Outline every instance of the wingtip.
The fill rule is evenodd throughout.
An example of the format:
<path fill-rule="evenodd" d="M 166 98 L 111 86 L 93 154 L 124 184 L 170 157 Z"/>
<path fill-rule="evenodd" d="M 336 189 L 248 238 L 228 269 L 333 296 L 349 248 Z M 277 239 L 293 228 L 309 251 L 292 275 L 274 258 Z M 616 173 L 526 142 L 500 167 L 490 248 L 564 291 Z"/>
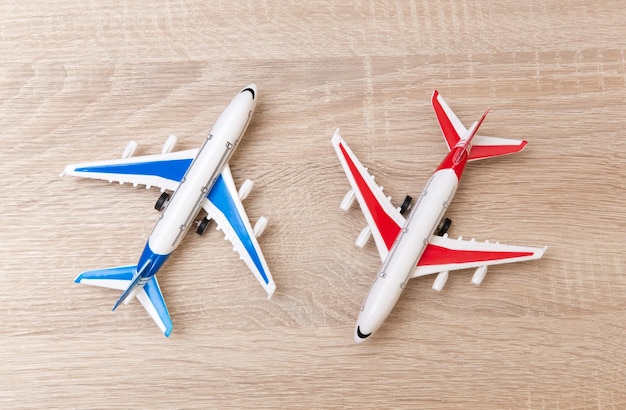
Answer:
<path fill-rule="evenodd" d="M 66 175 L 69 175 L 73 170 L 73 166 L 71 165 L 67 165 L 64 169 L 60 174 L 60 177 L 62 177 Z"/>
<path fill-rule="evenodd" d="M 331 141 L 334 143 L 341 140 L 342 138 L 340 134 L 340 130 L 341 129 L 337 128 L 334 133 Z"/>
<path fill-rule="evenodd" d="M 522 140 L 520 144 L 520 146 L 519 151 L 525 150 L 524 149 L 528 143 L 528 141 L 526 140 Z"/>
<path fill-rule="evenodd" d="M 548 248 L 548 246 L 544 246 L 543 248 L 539 248 L 534 252 L 532 257 L 531 258 L 531 259 L 536 260 L 541 259 L 545 253 Z"/>
<path fill-rule="evenodd" d="M 276 286 L 274 282 L 271 282 L 266 289 L 267 295 L 267 299 L 270 300 L 274 294 L 275 290 L 276 290 Z"/>

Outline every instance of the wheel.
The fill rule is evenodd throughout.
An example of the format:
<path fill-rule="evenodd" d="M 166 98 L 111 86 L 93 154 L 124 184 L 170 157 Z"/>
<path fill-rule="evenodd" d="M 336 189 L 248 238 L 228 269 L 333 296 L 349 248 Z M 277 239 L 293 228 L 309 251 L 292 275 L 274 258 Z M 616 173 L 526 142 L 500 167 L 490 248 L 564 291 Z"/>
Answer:
<path fill-rule="evenodd" d="M 166 202 L 169 200 L 170 196 L 168 193 L 164 192 L 163 192 L 157 200 L 154 207 L 157 211 L 162 211 L 164 207 Z"/>
<path fill-rule="evenodd" d="M 400 214 L 405 215 L 403 214 L 411 208 L 412 198 L 411 196 L 407 195 L 404 200 L 400 208 Z"/>
<path fill-rule="evenodd" d="M 447 233 L 448 230 L 452 222 L 450 218 L 444 218 L 440 223 L 436 231 L 436 235 L 438 236 L 442 236 Z"/>
<path fill-rule="evenodd" d="M 204 217 L 199 224 L 196 230 L 196 233 L 199 235 L 205 234 L 204 233 L 209 225 L 210 225 L 211 219 Z"/>

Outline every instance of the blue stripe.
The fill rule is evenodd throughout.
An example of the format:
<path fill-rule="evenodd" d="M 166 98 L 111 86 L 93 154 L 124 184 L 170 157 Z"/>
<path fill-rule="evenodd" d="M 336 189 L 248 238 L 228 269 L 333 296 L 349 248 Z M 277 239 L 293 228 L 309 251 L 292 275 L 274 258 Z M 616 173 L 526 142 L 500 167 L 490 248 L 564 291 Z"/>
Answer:
<path fill-rule="evenodd" d="M 242 219 L 224 181 L 221 174 L 208 194 L 208 199 L 223 213 L 230 223 L 261 275 L 265 283 L 269 285 L 269 280 L 264 270 L 259 256 Z"/>
<path fill-rule="evenodd" d="M 165 262 L 169 258 L 170 254 L 165 255 L 154 253 L 150 247 L 149 240 L 146 244 L 141 256 L 137 265 L 138 269 L 143 269 L 140 273 L 142 278 L 150 278 L 154 276 Z"/>
<path fill-rule="evenodd" d="M 136 175 L 145 175 L 161 177 L 170 180 L 180 182 L 185 174 L 193 159 L 177 159 L 175 160 L 166 160 L 146 162 L 140 162 L 93 166 L 76 168 L 74 172 L 87 172 L 113 174 Z"/>

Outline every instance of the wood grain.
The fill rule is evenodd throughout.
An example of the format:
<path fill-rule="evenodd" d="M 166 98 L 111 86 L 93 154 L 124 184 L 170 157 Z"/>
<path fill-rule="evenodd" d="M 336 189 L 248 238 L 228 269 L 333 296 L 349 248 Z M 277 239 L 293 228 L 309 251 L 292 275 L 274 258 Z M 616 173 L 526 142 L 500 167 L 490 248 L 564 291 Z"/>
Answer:
<path fill-rule="evenodd" d="M 43 2 L 4 1 L 0 6 L 0 169 L 3 191 L 0 237 L 0 406 L 4 408 L 455 408 L 625 408 L 626 262 L 625 186 L 626 18 L 621 1 L 452 1 L 326 2 L 116 1 L 53 1 Z M 156 153 L 169 134 L 179 136 L 179 149 L 197 147 L 235 91 L 250 81 L 258 84 L 262 100 L 244 141 L 231 161 L 236 184 L 250 177 L 257 185 L 245 205 L 252 220 L 265 214 L 271 222 L 261 243 L 279 289 L 270 302 L 219 232 L 189 236 L 159 276 L 175 327 L 170 339 L 163 338 L 138 303 L 110 313 L 116 292 L 74 285 L 71 279 L 85 269 L 134 263 L 158 215 L 151 207 L 159 192 L 57 176 L 68 163 L 119 156 L 130 138 L 140 142 L 140 153 Z M 471 164 L 448 215 L 454 220 L 450 234 L 517 244 L 550 246 L 543 260 L 493 268 L 480 288 L 469 285 L 471 272 L 454 273 L 442 293 L 431 291 L 432 277 L 413 280 L 376 338 L 357 346 L 351 341 L 356 315 L 380 261 L 372 244 L 361 251 L 352 244 L 365 220 L 356 208 L 345 214 L 337 206 L 349 186 L 329 142 L 336 127 L 394 200 L 419 191 L 446 150 L 428 99 L 436 87 L 465 123 L 472 123 L 489 104 L 493 109 L 480 131 L 485 134 L 530 140 L 523 154 Z"/>

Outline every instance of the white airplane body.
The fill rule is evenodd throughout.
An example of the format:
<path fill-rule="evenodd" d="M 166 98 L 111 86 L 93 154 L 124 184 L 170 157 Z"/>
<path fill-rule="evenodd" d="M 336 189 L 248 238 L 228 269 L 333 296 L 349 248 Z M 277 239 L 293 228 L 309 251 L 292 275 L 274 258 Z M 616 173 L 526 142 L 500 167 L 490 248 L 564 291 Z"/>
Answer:
<path fill-rule="evenodd" d="M 208 214 L 198 225 L 197 233 L 202 234 L 212 218 L 221 229 L 271 298 L 276 287 L 256 239 L 266 227 L 267 220 L 262 217 L 253 230 L 241 202 L 249 193 L 253 184 L 248 179 L 237 193 L 228 162 L 246 130 L 255 108 L 258 95 L 256 86 L 251 84 L 237 94 L 219 117 L 201 148 L 170 153 L 175 143 L 175 136 L 168 139 L 160 155 L 132 157 L 137 145 L 132 140 L 121 159 L 71 165 L 66 167 L 64 174 L 124 183 L 129 182 L 134 185 L 159 186 L 163 193 L 154 207 L 163 212 L 148 239 L 137 265 L 125 266 L 84 272 L 76 278 L 75 282 L 116 289 L 124 291 L 114 306 L 113 311 L 123 302 L 127 304 L 136 296 L 166 337 L 171 333 L 172 323 L 155 275 L 171 254 L 179 245 L 202 209 Z M 166 191 L 173 191 L 171 197 Z"/>
<path fill-rule="evenodd" d="M 358 160 L 337 131 L 332 140 L 334 146 L 352 188 L 346 195 L 340 207 L 347 211 L 356 198 L 369 224 L 357 238 L 357 245 L 363 247 L 372 233 L 383 263 L 365 299 L 358 317 L 354 335 L 355 341 L 360 343 L 377 331 L 391 312 L 410 278 L 438 273 L 432 288 L 440 292 L 447 280 L 449 271 L 476 267 L 472 282 L 477 285 L 481 283 L 489 265 L 523 261 L 541 258 L 546 249 L 505 245 L 496 243 L 456 240 L 447 237 L 446 232 L 451 221 L 444 219 L 444 215 L 455 194 L 467 161 L 509 154 L 522 151 L 527 141 L 478 136 L 476 132 L 488 112 L 467 131 L 445 102 L 435 90 L 432 102 L 450 151 L 429 180 L 406 220 L 402 214 L 409 208 L 411 198 L 407 196 L 401 208 L 395 208 L 365 168 Z"/>

